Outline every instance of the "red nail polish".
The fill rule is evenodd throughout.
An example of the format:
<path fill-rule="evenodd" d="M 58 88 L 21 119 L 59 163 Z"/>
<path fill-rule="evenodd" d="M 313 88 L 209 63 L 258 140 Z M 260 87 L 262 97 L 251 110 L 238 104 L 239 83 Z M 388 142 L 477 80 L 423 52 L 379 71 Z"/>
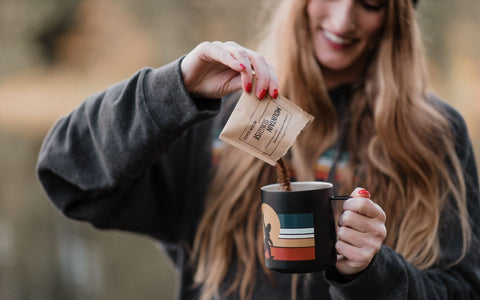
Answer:
<path fill-rule="evenodd" d="M 259 96 L 259 99 L 264 99 L 266 95 L 266 91 L 267 93 L 266 89 L 262 89 Z"/>
<path fill-rule="evenodd" d="M 370 193 L 366 190 L 364 189 L 362 189 L 358 191 L 358 194 L 362 196 L 367 197 L 367 198 L 370 197 Z"/>
<path fill-rule="evenodd" d="M 241 68 L 245 70 L 246 69 L 245 65 L 244 65 L 241 63 L 239 64 Z"/>
<path fill-rule="evenodd" d="M 275 99 L 277 99 L 278 95 L 278 90 L 276 89 L 274 89 L 272 97 Z"/>
<path fill-rule="evenodd" d="M 249 93 L 252 91 L 252 83 L 248 83 L 246 87 L 246 92 Z"/>

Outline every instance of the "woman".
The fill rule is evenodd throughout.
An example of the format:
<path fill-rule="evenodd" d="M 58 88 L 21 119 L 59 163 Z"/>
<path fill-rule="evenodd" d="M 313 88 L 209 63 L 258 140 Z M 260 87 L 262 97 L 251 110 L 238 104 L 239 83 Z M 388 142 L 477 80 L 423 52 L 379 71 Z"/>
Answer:
<path fill-rule="evenodd" d="M 477 246 L 478 230 L 472 225 L 479 221 L 478 179 L 471 147 L 463 119 L 454 109 L 435 97 L 426 95 L 425 76 L 421 42 L 412 4 L 409 0 L 285 0 L 279 6 L 260 51 L 267 57 L 233 43 L 202 43 L 182 59 L 157 69 L 144 69 L 131 78 L 89 98 L 69 115 L 58 122 L 44 141 L 39 157 L 38 174 L 48 195 L 67 216 L 87 221 L 100 228 L 115 228 L 147 234 L 161 241 L 180 272 L 180 298 L 265 299 L 311 298 L 380 299 L 474 299 L 480 297 L 480 280 Z M 337 263 L 324 272 L 297 276 L 270 272 L 263 267 L 264 253 L 260 210 L 259 187 L 275 181 L 273 168 L 250 156 L 223 145 L 218 163 L 212 164 L 212 138 L 222 127 L 240 88 L 262 99 L 269 95 L 275 99 L 280 92 L 316 117 L 314 122 L 298 139 L 289 156 L 297 180 L 333 180 L 340 192 L 353 191 L 338 220 Z M 252 90 L 252 69 L 257 79 L 256 89 Z M 221 96 L 225 105 L 218 115 Z M 327 161 L 328 171 L 318 164 Z"/>

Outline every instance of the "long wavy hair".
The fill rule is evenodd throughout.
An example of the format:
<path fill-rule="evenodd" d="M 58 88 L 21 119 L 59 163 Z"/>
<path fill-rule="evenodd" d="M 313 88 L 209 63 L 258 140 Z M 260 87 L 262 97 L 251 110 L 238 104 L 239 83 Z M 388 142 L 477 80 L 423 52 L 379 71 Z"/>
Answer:
<path fill-rule="evenodd" d="M 372 52 L 359 88 L 355 89 L 348 114 L 350 123 L 347 139 L 347 149 L 351 156 L 339 185 L 345 194 L 357 186 L 366 187 L 387 214 L 387 236 L 385 243 L 421 270 L 437 263 L 441 255 L 438 231 L 441 212 L 449 199 L 454 198 L 463 238 L 463 251 L 456 262 L 465 256 L 470 240 L 471 231 L 467 214 L 465 183 L 456 153 L 448 119 L 426 98 L 426 75 L 422 43 L 411 0 L 386 1 L 386 16 L 382 36 Z M 206 208 L 195 237 L 192 254 L 196 264 L 195 282 L 202 287 L 202 299 L 210 299 L 215 296 L 232 263 L 237 265 L 235 278 L 226 293 L 238 292 L 242 300 L 252 295 L 258 263 L 263 266 L 264 257 L 259 190 L 262 185 L 274 182 L 274 169 L 260 161 L 226 145 L 215 173 L 207 199 Z M 305 110 L 316 117 L 314 122 L 298 139 L 292 150 L 292 163 L 298 180 L 314 180 L 314 167 L 319 156 L 331 146 L 338 137 L 338 117 L 327 91 L 313 48 L 306 9 L 309 0 L 287 0 L 278 5 L 259 50 L 275 68 L 279 79 L 281 92 Z"/>

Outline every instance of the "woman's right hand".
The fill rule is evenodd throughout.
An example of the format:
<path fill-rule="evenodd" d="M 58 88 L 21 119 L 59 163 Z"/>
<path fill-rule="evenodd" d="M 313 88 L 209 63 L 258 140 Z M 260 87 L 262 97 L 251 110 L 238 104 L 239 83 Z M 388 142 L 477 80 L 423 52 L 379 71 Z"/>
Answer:
<path fill-rule="evenodd" d="M 203 42 L 186 55 L 181 64 L 181 69 L 184 82 L 187 90 L 192 96 L 210 98 L 220 98 L 226 95 L 242 88 L 248 93 L 252 92 L 253 78 L 253 71 L 254 69 L 256 80 L 256 88 L 254 92 L 259 99 L 263 99 L 268 94 L 277 99 L 279 86 L 277 77 L 271 65 L 266 62 L 263 56 L 253 51 L 243 47 L 233 42 Z"/>

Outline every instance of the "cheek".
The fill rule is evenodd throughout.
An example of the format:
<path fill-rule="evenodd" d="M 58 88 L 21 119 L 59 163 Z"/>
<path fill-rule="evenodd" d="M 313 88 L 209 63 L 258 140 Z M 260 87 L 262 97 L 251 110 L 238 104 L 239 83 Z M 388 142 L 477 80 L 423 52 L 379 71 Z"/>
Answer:
<path fill-rule="evenodd" d="M 309 21 L 309 23 L 311 28 L 315 28 L 317 22 L 323 18 L 322 14 L 325 10 L 324 5 L 321 3 L 324 1 L 313 0 L 309 0 L 307 6 L 307 14 Z M 293 0 L 296 1 L 300 1 L 298 0 Z"/>
<path fill-rule="evenodd" d="M 368 38 L 370 40 L 377 40 L 381 35 L 383 31 L 384 27 L 384 14 L 380 15 L 382 16 L 377 16 L 373 18 L 367 19 L 368 21 L 363 26 L 365 34 Z"/>
<path fill-rule="evenodd" d="M 314 16 L 316 11 L 319 11 L 315 8 L 318 6 L 318 1 L 313 0 L 309 0 L 307 4 L 307 15 L 311 20 Z"/>

